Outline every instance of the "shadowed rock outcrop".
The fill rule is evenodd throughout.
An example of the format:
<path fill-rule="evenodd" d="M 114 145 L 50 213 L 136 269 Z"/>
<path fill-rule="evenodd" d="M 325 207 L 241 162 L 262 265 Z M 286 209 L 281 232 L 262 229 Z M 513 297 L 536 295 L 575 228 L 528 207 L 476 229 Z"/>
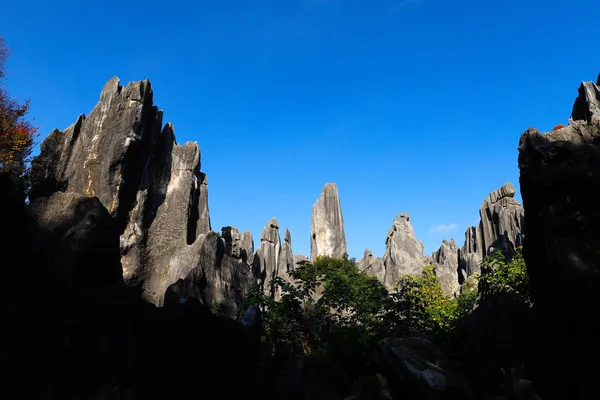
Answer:
<path fill-rule="evenodd" d="M 310 246 L 311 250 L 310 259 L 313 260 L 320 256 L 329 256 L 335 258 L 340 258 L 347 254 L 347 247 L 342 213 L 337 186 L 335 183 L 326 183 L 321 194 L 312 207 L 311 232 Z"/>
<path fill-rule="evenodd" d="M 495 250 L 502 250 L 507 257 L 512 256 L 515 248 L 522 245 L 523 239 L 524 211 L 522 206 L 513 198 L 516 192 L 514 186 L 509 182 L 488 195 L 480 208 L 480 224 L 476 227 L 468 227 L 465 233 L 465 242 L 460 252 L 460 266 L 462 279 L 469 277 L 476 273 L 480 273 L 480 263 L 489 253 Z"/>
<path fill-rule="evenodd" d="M 240 256 L 240 246 L 232 246 L 230 241 L 221 237 L 216 233 L 211 231 L 207 234 L 198 236 L 197 240 L 191 245 L 177 253 L 172 259 L 168 269 L 169 273 L 167 281 L 176 282 L 169 287 L 165 296 L 168 300 L 168 304 L 173 304 L 187 298 L 195 298 L 211 310 L 230 317 L 236 316 L 239 307 L 253 282 L 251 267 Z M 191 271 L 186 275 L 177 272 L 180 265 L 192 266 Z M 236 228 L 226 227 L 223 231 L 236 232 Z"/>
<path fill-rule="evenodd" d="M 218 391 L 220 398 L 229 399 L 260 396 L 255 390 L 256 382 L 258 340 L 249 339 L 241 325 L 228 318 L 221 318 L 211 313 L 196 300 L 188 298 L 167 307 L 159 308 L 142 300 L 139 291 L 122 282 L 119 246 L 120 231 L 111 215 L 98 198 L 71 192 L 58 192 L 46 197 L 39 197 L 26 207 L 23 189 L 19 190 L 0 172 L 0 225 L 9 235 L 0 242 L 0 251 L 6 258 L 0 305 L 0 316 L 3 328 L 0 332 L 0 399 L 189 399 Z"/>
<path fill-rule="evenodd" d="M 36 235 L 33 237 L 32 248 L 37 249 L 39 259 L 46 264 L 54 266 L 53 275 L 57 278 L 56 285 L 66 289 L 75 287 L 88 288 L 100 287 L 121 282 L 122 278 L 119 250 L 119 232 L 108 212 L 96 197 L 89 197 L 73 193 L 58 192 L 47 198 L 40 198 L 31 203 L 30 210 Z"/>
<path fill-rule="evenodd" d="M 449 241 L 443 240 L 440 248 L 432 254 L 432 261 L 435 266 L 435 272 L 446 295 L 453 296 L 458 295 L 460 291 L 459 276 L 459 249 L 453 238 Z"/>
<path fill-rule="evenodd" d="M 412 225 L 410 222 L 410 217 L 408 213 L 400 213 L 394 220 L 393 225 L 389 228 L 386 240 L 386 250 L 383 258 L 383 262 L 385 270 L 384 284 L 389 287 L 393 287 L 401 276 L 406 274 L 411 275 L 417 275 L 421 273 L 425 264 L 425 259 L 423 253 L 423 244 L 416 239 Z"/>
<path fill-rule="evenodd" d="M 131 83 L 123 88 L 116 77 L 107 83 L 101 93 L 100 100 L 88 116 L 81 115 L 74 124 L 63 131 L 55 130 L 42 142 L 40 155 L 33 160 L 31 169 L 32 181 L 31 200 L 48 197 L 57 192 L 69 192 L 91 197 L 95 196 L 108 211 L 121 235 L 121 259 L 124 279 L 143 290 L 145 297 L 156 304 L 160 304 L 166 287 L 171 283 L 165 280 L 172 257 L 177 251 L 194 242 L 197 236 L 210 230 L 208 211 L 206 176 L 200 172 L 200 150 L 196 143 L 187 143 L 182 146 L 176 144 L 172 124 L 162 127 L 162 112 L 154 105 L 151 84 L 148 80 Z M 189 273 L 189 267 L 181 265 L 179 273 Z"/>
<path fill-rule="evenodd" d="M 521 190 L 527 222 L 526 226 L 523 253 L 531 282 L 535 309 L 539 319 L 536 334 L 536 376 L 532 381 L 542 389 L 540 394 L 543 399 L 600 399 L 600 386 L 596 383 L 597 370 L 581 360 L 599 360 L 600 354 L 595 317 L 600 307 L 600 237 L 598 230 L 600 215 L 598 208 L 600 200 L 600 83 L 582 82 L 567 127 L 543 134 L 532 127 L 521 136 L 519 147 L 519 161 Z"/>

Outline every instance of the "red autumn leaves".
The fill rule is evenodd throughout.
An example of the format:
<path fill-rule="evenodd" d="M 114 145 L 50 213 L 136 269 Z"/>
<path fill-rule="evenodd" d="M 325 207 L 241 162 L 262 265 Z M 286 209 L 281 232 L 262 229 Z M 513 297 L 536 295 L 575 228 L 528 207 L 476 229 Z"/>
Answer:
<path fill-rule="evenodd" d="M 6 46 L 2 37 L 0 37 L 0 171 L 5 172 L 13 173 L 20 177 L 27 170 L 25 165 L 28 160 L 32 150 L 37 133 L 37 127 L 33 126 L 31 122 L 27 121 L 25 118 L 29 111 L 29 100 L 21 105 L 16 99 L 12 99 L 3 85 L 2 81 L 5 77 L 4 65 L 10 52 Z"/>

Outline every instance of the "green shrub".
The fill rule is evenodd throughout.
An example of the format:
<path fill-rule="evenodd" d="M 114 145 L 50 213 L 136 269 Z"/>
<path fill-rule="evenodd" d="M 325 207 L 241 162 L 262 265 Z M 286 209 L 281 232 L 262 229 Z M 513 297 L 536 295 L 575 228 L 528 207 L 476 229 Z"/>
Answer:
<path fill-rule="evenodd" d="M 522 247 L 517 247 L 514 254 L 509 261 L 500 250 L 496 251 L 484 259 L 481 265 L 481 276 L 479 276 L 479 291 L 486 294 L 502 294 L 507 295 L 518 301 L 526 304 L 532 306 L 533 304 L 531 295 L 529 279 L 522 253 Z"/>
<path fill-rule="evenodd" d="M 426 266 L 419 276 L 402 276 L 394 290 L 389 292 L 378 280 L 359 271 L 354 260 L 343 258 L 320 257 L 312 262 L 303 264 L 290 272 L 290 281 L 275 277 L 271 283 L 281 292 L 279 302 L 264 294 L 262 287 L 255 286 L 246 299 L 246 305 L 259 304 L 262 310 L 266 342 L 272 345 L 272 352 L 279 355 L 311 354 L 322 359 L 349 363 L 364 359 L 371 347 L 382 337 L 416 335 L 428 338 L 450 354 L 464 351 L 466 318 L 473 308 L 479 293 L 504 293 L 530 304 L 529 285 L 520 247 L 509 262 L 497 251 L 482 262 L 482 274 L 464 282 L 459 297 L 446 296 L 435 273 L 435 266 Z"/>

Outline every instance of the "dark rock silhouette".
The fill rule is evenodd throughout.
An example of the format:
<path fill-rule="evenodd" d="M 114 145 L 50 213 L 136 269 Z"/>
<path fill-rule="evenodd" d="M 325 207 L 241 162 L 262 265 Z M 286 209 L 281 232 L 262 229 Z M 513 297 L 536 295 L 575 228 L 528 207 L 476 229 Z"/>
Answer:
<path fill-rule="evenodd" d="M 533 383 L 539 386 L 542 399 L 600 399 L 600 390 L 596 382 L 597 368 L 589 365 L 581 360 L 599 360 L 600 348 L 596 335 L 597 330 L 594 316 L 600 307 L 600 236 L 597 229 L 600 219 L 598 208 L 600 201 L 600 90 L 594 82 L 583 82 L 579 88 L 579 95 L 575 101 L 568 126 L 543 134 L 532 127 L 521 136 L 519 147 L 519 161 L 521 190 L 526 220 L 523 253 L 531 282 L 538 322 L 536 326 L 536 365 Z"/>
<path fill-rule="evenodd" d="M 122 281 L 119 254 L 119 232 L 114 221 L 98 199 L 69 192 L 36 199 L 27 213 L 23 195 L 5 175 L 0 174 L 0 225 L 14 235 L 14 239 L 0 241 L 0 251 L 19 261 L 5 270 L 5 284 L 0 305 L 3 328 L 0 333 L 0 397 L 4 399 L 123 399 L 156 398 L 188 399 L 198 397 L 198 393 L 217 392 L 220 398 L 232 399 L 254 394 L 255 380 L 254 376 L 257 344 L 245 333 L 242 325 L 228 318 L 220 318 L 212 314 L 200 302 L 191 297 L 160 309 L 142 300 L 141 292 Z"/>

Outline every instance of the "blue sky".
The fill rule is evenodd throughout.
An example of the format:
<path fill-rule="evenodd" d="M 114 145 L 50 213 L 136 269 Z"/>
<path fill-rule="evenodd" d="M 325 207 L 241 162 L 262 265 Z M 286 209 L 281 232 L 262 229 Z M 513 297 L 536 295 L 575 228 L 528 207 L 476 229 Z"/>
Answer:
<path fill-rule="evenodd" d="M 478 221 L 478 208 L 487 194 L 509 180 L 518 187 L 517 148 L 520 134 L 531 125 L 545 132 L 560 123 L 566 124 L 580 81 L 595 80 L 600 70 L 600 54 L 594 17 L 600 13 L 600 1 L 569 1 L 377 0 L 365 1 L 333 0 L 154 2 L 101 1 L 97 5 L 58 0 L 54 2 L 14 1 L 3 5 L 0 33 L 12 49 L 7 87 L 15 97 L 31 100 L 31 114 L 44 137 L 54 128 L 65 128 L 94 107 L 105 82 L 115 75 L 124 83 L 147 78 L 152 81 L 156 104 L 165 111 L 165 122 L 173 121 L 178 142 L 198 141 L 202 152 L 202 169 L 209 177 L 209 203 L 214 230 L 229 224 L 254 233 L 256 243 L 263 225 L 273 216 L 291 230 L 294 253 L 309 254 L 310 209 L 326 182 L 337 182 L 340 193 L 350 256 L 361 258 L 365 247 L 382 256 L 387 231 L 397 213 L 409 212 L 417 235 L 428 254 L 437 249 L 442 239 L 453 237 L 462 245 L 466 227 Z"/>

